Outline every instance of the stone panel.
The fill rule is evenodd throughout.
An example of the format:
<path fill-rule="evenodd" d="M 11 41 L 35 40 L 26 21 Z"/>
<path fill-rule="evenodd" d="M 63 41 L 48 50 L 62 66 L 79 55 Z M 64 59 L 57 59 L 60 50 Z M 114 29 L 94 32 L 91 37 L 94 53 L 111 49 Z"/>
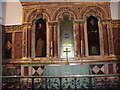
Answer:
<path fill-rule="evenodd" d="M 14 39 L 15 37 L 14 46 L 14 58 L 21 58 L 22 56 L 22 33 L 21 32 L 17 32 L 16 34 L 15 32 L 15 36 Z"/>

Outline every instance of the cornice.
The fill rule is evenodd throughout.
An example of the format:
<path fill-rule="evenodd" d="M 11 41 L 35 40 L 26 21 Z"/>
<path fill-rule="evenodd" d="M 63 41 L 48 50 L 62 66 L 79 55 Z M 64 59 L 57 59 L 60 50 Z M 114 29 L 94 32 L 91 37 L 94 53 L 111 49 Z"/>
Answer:
<path fill-rule="evenodd" d="M 107 4 L 103 6 L 106 7 L 106 5 L 107 5 L 111 2 L 21 2 L 22 6 L 28 6 L 35 5 L 39 5 L 52 4 L 60 4 L 58 5 L 63 4 L 69 5 L 68 4 L 68 3 L 72 5 L 76 5 L 76 6 L 80 4 L 83 5 L 84 3 L 88 3 L 92 5 L 95 4 L 100 5 L 105 4 Z"/>

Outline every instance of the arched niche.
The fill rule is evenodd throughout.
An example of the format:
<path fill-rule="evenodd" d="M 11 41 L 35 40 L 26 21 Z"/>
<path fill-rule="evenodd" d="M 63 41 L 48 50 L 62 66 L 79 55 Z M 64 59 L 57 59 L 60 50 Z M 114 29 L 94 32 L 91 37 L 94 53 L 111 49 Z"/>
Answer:
<path fill-rule="evenodd" d="M 88 43 L 88 47 L 89 55 L 100 55 L 100 46 L 99 33 L 98 23 L 98 19 L 96 17 L 92 16 L 90 16 L 87 20 L 87 31 Z"/>
<path fill-rule="evenodd" d="M 47 29 L 48 25 L 48 19 L 47 18 L 43 18 L 41 15 L 41 17 L 39 16 L 38 18 L 33 20 L 32 22 L 31 31 L 31 56 L 34 60 L 34 58 L 47 57 L 47 48 L 46 50 L 47 46 L 48 42 L 47 43 L 48 39 L 48 35 L 47 33 L 48 31 L 48 27 Z M 42 36 L 46 39 L 45 42 L 46 46 L 45 47 L 45 51 L 46 55 L 40 56 L 36 56 L 36 52 L 37 42 L 36 35 L 37 31 L 36 33 L 37 30 L 36 29 L 38 28 L 39 24 L 46 25 L 44 26 L 46 35 L 44 36 Z"/>
<path fill-rule="evenodd" d="M 79 16 L 80 19 L 83 23 L 84 37 L 82 37 L 86 40 L 84 41 L 85 45 L 84 44 L 85 48 L 85 56 L 89 56 L 89 52 L 88 39 L 87 23 L 87 19 L 92 16 L 92 17 L 96 17 L 94 18 L 98 19 L 98 27 L 99 37 L 100 51 L 100 55 L 104 55 L 105 51 L 104 53 L 104 43 L 103 36 L 102 23 L 101 23 L 103 19 L 105 19 L 109 18 L 108 15 L 108 13 L 102 8 L 98 6 L 87 6 L 83 8 L 80 13 L 81 13 Z"/>
<path fill-rule="evenodd" d="M 41 18 L 37 20 L 35 24 L 35 57 L 46 57 L 46 20 L 43 19 Z"/>
<path fill-rule="evenodd" d="M 74 43 L 74 33 L 73 22 L 73 18 L 70 18 L 68 13 L 64 13 L 62 18 L 60 19 L 59 20 L 59 41 L 58 39 L 59 43 L 59 49 L 60 53 L 59 51 L 59 57 L 62 58 L 66 58 L 68 54 L 68 58 L 74 58 L 75 54 L 74 56 L 75 52 Z M 66 47 L 68 51 L 66 54 Z"/>

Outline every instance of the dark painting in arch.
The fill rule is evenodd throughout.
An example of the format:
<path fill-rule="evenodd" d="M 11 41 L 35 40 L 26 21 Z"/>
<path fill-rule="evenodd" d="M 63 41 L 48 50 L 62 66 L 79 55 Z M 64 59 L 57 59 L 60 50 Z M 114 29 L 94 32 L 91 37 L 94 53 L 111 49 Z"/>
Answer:
<path fill-rule="evenodd" d="M 6 33 L 5 36 L 5 41 L 4 54 L 4 58 L 6 59 L 10 59 L 12 56 L 12 33 Z"/>
<path fill-rule="evenodd" d="M 100 48 L 99 37 L 98 24 L 98 19 L 96 17 L 92 16 L 91 16 L 87 19 L 87 23 L 88 37 L 88 43 L 89 55 L 100 55 Z"/>
<path fill-rule="evenodd" d="M 36 24 L 35 37 L 35 57 L 46 57 L 46 21 L 43 19 L 41 18 L 37 20 L 35 24 Z"/>

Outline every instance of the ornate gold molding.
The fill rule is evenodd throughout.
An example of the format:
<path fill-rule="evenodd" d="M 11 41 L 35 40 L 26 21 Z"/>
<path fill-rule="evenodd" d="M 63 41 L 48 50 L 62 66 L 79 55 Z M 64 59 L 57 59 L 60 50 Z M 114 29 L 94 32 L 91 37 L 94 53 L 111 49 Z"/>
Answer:
<path fill-rule="evenodd" d="M 26 23 L 23 23 L 22 26 L 23 28 L 27 28 L 30 29 L 32 25 L 32 23 L 30 22 Z"/>
<path fill-rule="evenodd" d="M 111 19 L 109 20 L 101 20 L 101 22 L 103 25 L 107 24 L 112 25 L 112 20 Z"/>
<path fill-rule="evenodd" d="M 120 28 L 120 20 L 112 20 L 111 23 L 112 23 L 112 27 L 115 28 Z"/>
<path fill-rule="evenodd" d="M 49 24 L 48 25 L 49 27 L 58 25 L 58 22 L 52 21 L 47 23 Z"/>
<path fill-rule="evenodd" d="M 24 23 L 21 25 L 12 25 L 6 26 L 2 26 L 2 30 L 6 32 L 4 33 L 11 32 L 22 32 L 23 28 L 31 28 L 32 24 L 33 23 L 26 22 L 28 23 Z"/>
<path fill-rule="evenodd" d="M 81 19 L 82 17 L 81 15 L 85 16 L 89 14 L 90 16 L 93 11 L 95 16 L 101 16 L 98 18 L 111 19 L 110 4 L 109 2 L 82 2 L 73 3 L 72 1 L 72 3 L 68 2 L 64 3 L 66 2 L 21 2 L 23 7 L 23 22 L 25 22 L 29 19 L 31 23 L 33 19 L 34 20 L 38 18 L 39 14 L 43 14 L 43 18 L 47 18 L 48 20 L 49 21 L 54 20 L 58 20 L 58 18 L 60 18 L 62 14 L 66 12 L 69 13 L 70 17 L 74 17 L 74 20 Z"/>
<path fill-rule="evenodd" d="M 22 31 L 22 25 L 12 25 L 10 26 L 3 26 L 3 30 L 7 33 L 8 32 L 14 32 L 17 31 L 15 32 Z"/>

